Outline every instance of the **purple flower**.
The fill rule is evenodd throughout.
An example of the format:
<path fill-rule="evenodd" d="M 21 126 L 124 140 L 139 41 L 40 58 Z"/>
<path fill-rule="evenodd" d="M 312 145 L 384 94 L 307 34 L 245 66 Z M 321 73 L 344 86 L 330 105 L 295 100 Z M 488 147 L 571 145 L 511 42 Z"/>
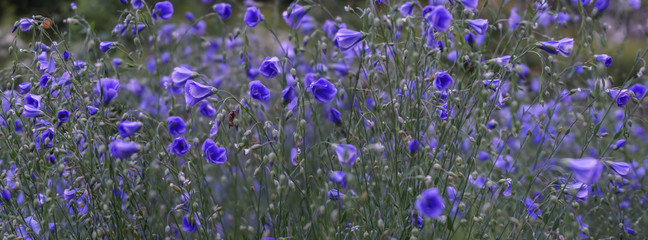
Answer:
<path fill-rule="evenodd" d="M 294 3 L 290 4 L 287 10 L 282 12 L 282 16 L 287 25 L 294 29 L 295 28 L 299 26 L 302 20 L 302 19 L 306 14 L 306 8 L 298 4 Z"/>
<path fill-rule="evenodd" d="M 231 18 L 230 17 L 232 13 L 231 6 L 231 5 L 227 3 L 218 3 L 213 6 L 213 10 L 218 14 L 220 18 L 225 19 Z"/>
<path fill-rule="evenodd" d="M 399 9 L 400 13 L 405 16 L 407 16 L 412 15 L 413 11 L 414 4 L 410 1 L 407 1 L 401 5 Z"/>
<path fill-rule="evenodd" d="M 646 88 L 644 85 L 640 84 L 634 84 L 629 88 L 627 89 L 633 92 L 635 97 L 639 99 L 640 99 L 643 97 L 646 92 Z"/>
<path fill-rule="evenodd" d="M 334 21 L 330 20 L 326 20 L 323 25 L 323 29 L 326 33 L 329 38 L 334 38 L 340 28 L 341 29 L 346 28 L 346 25 L 343 23 L 338 24 Z"/>
<path fill-rule="evenodd" d="M 610 0 L 597 0 L 595 4 L 594 3 L 594 7 L 598 12 L 602 12 L 606 10 L 609 6 Z"/>
<path fill-rule="evenodd" d="M 203 155 L 205 159 L 209 162 L 217 165 L 221 165 L 227 161 L 226 150 L 225 148 L 217 146 L 215 142 L 211 139 L 206 139 L 202 146 Z"/>
<path fill-rule="evenodd" d="M 315 99 L 319 102 L 323 103 L 330 102 L 334 99 L 337 93 L 337 89 L 336 89 L 335 85 L 334 85 L 324 78 L 321 78 L 315 82 L 311 84 L 311 90 Z"/>
<path fill-rule="evenodd" d="M 286 86 L 282 92 L 282 98 L 284 102 L 284 103 L 288 103 L 292 102 L 295 98 L 295 91 L 293 87 L 291 86 Z"/>
<path fill-rule="evenodd" d="M 174 137 L 177 137 L 184 134 L 186 131 L 186 125 L 184 121 L 181 117 L 177 116 L 172 116 L 167 118 L 168 128 L 169 133 Z"/>
<path fill-rule="evenodd" d="M 554 54 L 554 55 L 559 53 L 563 56 L 565 57 L 569 57 L 572 51 L 573 47 L 574 40 L 571 38 L 564 38 L 558 41 L 549 41 L 541 42 L 539 48 L 545 51 L 550 54 Z"/>
<path fill-rule="evenodd" d="M 628 176 L 631 172 L 632 168 L 632 164 L 624 162 L 608 162 L 609 166 L 610 169 L 615 173 L 620 176 L 624 177 L 628 177 Z"/>
<path fill-rule="evenodd" d="M 532 219 L 536 219 L 537 217 L 542 215 L 542 211 L 540 210 L 538 205 L 535 203 L 533 199 L 527 198 L 526 198 L 524 203 L 525 203 L 527 209 L 527 213 L 529 214 Z"/>
<path fill-rule="evenodd" d="M 178 156 L 184 156 L 189 150 L 191 146 L 192 145 L 189 145 L 184 137 L 176 137 L 168 147 L 168 151 Z"/>
<path fill-rule="evenodd" d="M 112 78 L 101 78 L 97 83 L 97 88 L 96 90 L 97 94 L 101 95 L 101 99 L 103 104 L 108 104 L 114 100 L 117 97 L 119 88 L 120 87 L 119 80 Z"/>
<path fill-rule="evenodd" d="M 266 78 L 270 79 L 275 77 L 280 73 L 282 72 L 280 62 L 279 64 L 279 59 L 276 57 L 266 57 L 264 61 L 262 63 L 259 69 L 259 73 Z"/>
<path fill-rule="evenodd" d="M 254 99 L 258 101 L 265 101 L 269 100 L 271 96 L 269 91 L 267 87 L 264 85 L 258 80 L 254 80 L 249 83 L 250 91 L 249 93 L 252 99 Z"/>
<path fill-rule="evenodd" d="M 348 185 L 346 177 L 346 173 L 342 171 L 334 171 L 330 173 L 329 180 L 338 184 L 343 188 L 346 188 Z"/>
<path fill-rule="evenodd" d="M 134 154 L 139 151 L 140 147 L 139 144 L 131 142 L 127 142 L 120 139 L 117 139 L 109 144 L 109 148 L 111 153 L 115 158 L 120 159 L 126 159 L 133 155 Z"/>
<path fill-rule="evenodd" d="M 508 19 L 509 29 L 512 30 L 516 28 L 519 24 L 521 20 L 520 16 L 517 13 L 517 8 L 513 7 L 510 11 L 510 15 Z"/>
<path fill-rule="evenodd" d="M 448 30 L 451 24 L 452 20 L 452 16 L 448 10 L 444 6 L 440 5 L 440 6 L 433 7 L 431 11 L 424 15 L 426 23 L 428 24 L 436 30 L 442 32 L 444 32 Z"/>
<path fill-rule="evenodd" d="M 491 158 L 490 154 L 484 151 L 479 151 L 478 154 L 477 160 L 478 158 L 478 160 L 484 162 L 482 161 L 486 161 L 490 159 Z"/>
<path fill-rule="evenodd" d="M 196 214 L 194 214 L 194 217 L 191 217 L 190 214 L 187 214 L 183 217 L 182 222 L 182 229 L 183 231 L 192 233 L 197 232 L 198 227 L 200 226 L 200 222 Z"/>
<path fill-rule="evenodd" d="M 488 26 L 488 20 L 486 19 L 473 19 L 475 20 L 470 20 L 468 21 L 468 25 L 479 35 L 483 35 L 486 33 Z"/>
<path fill-rule="evenodd" d="M 556 15 L 555 20 L 559 25 L 564 26 L 566 25 L 570 18 L 570 15 L 568 13 L 564 12 L 560 12 Z"/>
<path fill-rule="evenodd" d="M 20 94 L 24 94 L 28 93 L 31 89 L 32 84 L 29 82 L 25 82 L 20 84 L 19 83 L 18 89 L 19 87 L 19 92 Z"/>
<path fill-rule="evenodd" d="M 204 116 L 211 119 L 212 117 L 213 119 L 216 114 L 216 109 L 215 109 L 206 101 L 204 101 L 200 104 L 199 109 L 199 113 Z"/>
<path fill-rule="evenodd" d="M 429 218 L 433 218 L 435 219 L 440 217 L 443 213 L 445 207 L 444 200 L 440 194 L 438 188 L 431 188 L 426 190 L 421 194 L 419 199 L 415 201 L 415 206 L 419 213 L 424 216 Z"/>
<path fill-rule="evenodd" d="M 15 24 L 12 30 L 13 33 L 17 28 L 19 28 L 21 32 L 29 32 L 31 29 L 33 24 L 33 20 L 28 18 L 21 18 L 17 23 L 17 27 Z"/>
<path fill-rule="evenodd" d="M 210 86 L 204 85 L 196 82 L 190 79 L 185 85 L 185 103 L 189 106 L 193 106 L 199 102 L 210 96 L 215 93 L 216 89 Z"/>
<path fill-rule="evenodd" d="M 115 43 L 116 42 L 111 42 L 103 41 L 105 42 L 101 42 L 99 46 L 100 50 L 104 53 L 111 49 Z"/>
<path fill-rule="evenodd" d="M 131 4 L 134 9 L 140 9 L 144 7 L 144 1 L 142 0 L 131 0 Z"/>
<path fill-rule="evenodd" d="M 11 195 L 10 191 L 6 189 L 2 189 L 2 191 L 0 193 L 1 196 L 4 201 L 9 202 L 11 199 Z"/>
<path fill-rule="evenodd" d="M 510 155 L 502 156 L 500 155 L 495 161 L 494 165 L 499 168 L 503 170 L 506 174 L 506 172 L 510 172 L 514 170 L 514 160 Z"/>
<path fill-rule="evenodd" d="M 641 0 L 628 0 L 628 4 L 633 8 L 636 9 L 640 9 L 641 7 Z"/>
<path fill-rule="evenodd" d="M 591 0 L 581 0 L 583 6 L 585 6 L 589 4 Z M 571 0 L 572 4 L 576 5 L 576 6 L 578 5 L 578 1 L 580 0 Z"/>
<path fill-rule="evenodd" d="M 616 141 L 617 142 L 613 144 L 609 147 L 615 150 L 622 148 L 626 144 L 626 140 L 624 139 L 620 139 Z"/>
<path fill-rule="evenodd" d="M 126 120 L 121 122 L 118 126 L 118 131 L 119 135 L 123 138 L 126 138 L 131 136 L 141 129 L 142 125 L 142 123 L 138 121 L 130 121 Z"/>
<path fill-rule="evenodd" d="M 341 122 L 341 114 L 337 109 L 333 108 L 332 107 L 329 111 L 328 117 L 330 121 L 336 124 L 340 124 Z"/>
<path fill-rule="evenodd" d="M 363 40 L 364 36 L 364 34 L 363 33 L 344 28 L 338 30 L 333 40 L 334 45 L 344 52 L 349 50 L 355 47 L 359 42 Z"/>
<path fill-rule="evenodd" d="M 608 67 L 612 64 L 613 60 L 612 57 L 609 56 L 605 54 L 597 54 L 599 55 L 594 55 L 595 60 L 599 62 L 604 64 L 607 68 Z"/>
<path fill-rule="evenodd" d="M 29 94 L 30 93 L 26 94 L 23 100 L 24 105 L 23 106 L 22 118 L 30 118 L 37 117 L 39 116 L 41 111 L 40 110 L 41 105 L 40 100 L 41 102 L 41 96 Z"/>
<path fill-rule="evenodd" d="M 419 141 L 415 139 L 411 139 L 408 144 L 408 148 L 411 154 L 412 154 L 416 153 L 419 147 Z"/>
<path fill-rule="evenodd" d="M 453 80 L 451 76 L 445 71 L 443 72 L 438 72 L 435 74 L 435 78 L 433 82 L 433 86 L 438 90 L 440 91 L 444 91 L 453 85 Z"/>
<path fill-rule="evenodd" d="M 344 167 L 349 167 L 353 166 L 357 158 L 357 151 L 355 146 L 348 144 L 339 144 L 335 146 L 335 151 L 337 155 L 339 161 L 343 168 Z"/>
<path fill-rule="evenodd" d="M 616 90 L 612 89 L 608 91 L 608 95 L 614 99 L 618 107 L 623 107 L 627 104 L 631 97 L 630 96 L 630 91 L 626 89 L 618 90 Z"/>
<path fill-rule="evenodd" d="M 469 9 L 467 10 L 473 11 L 477 8 L 478 2 L 478 0 L 461 0 L 462 5 L 463 3 L 464 8 Z"/>
<path fill-rule="evenodd" d="M 199 75 L 197 73 L 193 71 L 191 67 L 187 65 L 180 65 L 182 66 L 175 67 L 171 75 L 172 82 L 175 87 L 184 87 L 185 83 L 189 80 L 193 79 Z"/>
<path fill-rule="evenodd" d="M 65 122 L 69 119 L 70 113 L 70 112 L 64 109 L 61 110 L 57 112 L 57 116 L 60 122 Z"/>
<path fill-rule="evenodd" d="M 90 115 L 95 115 L 98 111 L 99 110 L 95 107 L 91 106 L 87 106 L 86 109 Z"/>
<path fill-rule="evenodd" d="M 341 197 L 345 195 L 344 194 L 340 192 L 336 189 L 332 189 L 328 191 L 328 198 L 331 200 L 337 200 Z"/>
<path fill-rule="evenodd" d="M 259 9 L 253 6 L 251 6 L 247 8 L 247 9 L 244 16 L 244 21 L 247 26 L 251 28 L 253 28 L 257 26 L 260 22 L 264 20 L 264 16 L 262 14 Z"/>
<path fill-rule="evenodd" d="M 168 1 L 162 1 L 164 2 L 160 2 L 156 3 L 154 7 L 152 12 L 152 16 L 155 21 L 159 20 L 157 19 L 159 18 L 163 20 L 168 20 L 172 17 L 174 10 L 172 3 Z"/>
<path fill-rule="evenodd" d="M 54 133 L 55 133 L 53 129 L 52 128 L 48 128 L 40 134 L 35 141 L 37 150 L 41 150 L 41 147 L 46 148 L 51 148 L 53 147 Z"/>
<path fill-rule="evenodd" d="M 568 164 L 568 165 L 577 181 L 590 185 L 596 184 L 601 175 L 603 169 L 603 165 L 597 159 L 586 157 L 587 158 L 575 159 L 571 159 Z"/>

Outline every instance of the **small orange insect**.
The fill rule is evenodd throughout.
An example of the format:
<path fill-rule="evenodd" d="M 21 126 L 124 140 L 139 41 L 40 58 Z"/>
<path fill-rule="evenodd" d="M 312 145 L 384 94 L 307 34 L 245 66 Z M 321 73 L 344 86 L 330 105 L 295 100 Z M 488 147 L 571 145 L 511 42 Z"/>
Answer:
<path fill-rule="evenodd" d="M 53 21 L 51 19 L 47 18 L 45 18 L 42 23 L 43 28 L 46 29 L 50 29 L 53 25 Z"/>

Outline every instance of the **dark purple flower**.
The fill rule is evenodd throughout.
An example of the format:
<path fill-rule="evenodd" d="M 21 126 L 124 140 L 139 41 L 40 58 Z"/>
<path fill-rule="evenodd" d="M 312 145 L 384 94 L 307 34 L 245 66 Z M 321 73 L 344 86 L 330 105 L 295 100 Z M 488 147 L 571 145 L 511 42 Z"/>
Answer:
<path fill-rule="evenodd" d="M 117 97 L 119 88 L 120 87 L 119 80 L 112 78 L 101 78 L 97 83 L 97 88 L 96 90 L 97 94 L 101 95 L 101 99 L 103 104 L 108 104 L 114 100 Z"/>
<path fill-rule="evenodd" d="M 16 119 L 14 123 L 16 133 L 17 132 L 22 132 L 23 130 L 23 124 L 21 120 L 20 119 Z"/>
<path fill-rule="evenodd" d="M 599 160 L 589 157 L 578 159 L 571 159 L 568 164 L 568 165 L 577 181 L 590 185 L 596 184 L 601 175 L 603 168 L 603 164 L 601 164 Z"/>
<path fill-rule="evenodd" d="M 189 106 L 193 106 L 199 102 L 212 95 L 217 91 L 216 88 L 198 83 L 190 79 L 185 85 L 185 103 Z"/>
<path fill-rule="evenodd" d="M 601 63 L 602 63 L 607 67 L 608 67 L 612 64 L 613 60 L 612 57 L 611 57 L 606 54 L 597 54 L 599 55 L 594 55 L 595 60 Z"/>
<path fill-rule="evenodd" d="M 117 139 L 109 144 L 109 148 L 111 153 L 115 158 L 120 159 L 126 159 L 133 155 L 134 154 L 139 151 L 140 147 L 139 144 L 131 142 L 127 142 L 120 139 Z"/>
<path fill-rule="evenodd" d="M 288 103 L 292 102 L 295 98 L 295 91 L 293 87 L 291 86 L 286 86 L 282 92 L 282 98 L 284 103 Z"/>
<path fill-rule="evenodd" d="M 51 148 L 53 147 L 54 135 L 55 131 L 51 128 L 48 128 L 40 134 L 35 141 L 37 150 L 41 150 L 41 146 L 43 149 L 47 148 Z"/>
<path fill-rule="evenodd" d="M 408 148 L 411 154 L 413 154 L 418 151 L 419 145 L 419 141 L 415 139 L 411 139 L 408 144 Z"/>
<path fill-rule="evenodd" d="M 343 188 L 346 188 L 348 185 L 346 177 L 346 173 L 342 171 L 334 171 L 330 173 L 329 180 L 338 184 Z"/>
<path fill-rule="evenodd" d="M 594 3 L 594 7 L 598 12 L 602 12 L 606 10 L 609 6 L 610 0 L 597 0 L 595 4 Z"/>
<path fill-rule="evenodd" d="M 623 107 L 627 104 L 631 97 L 630 95 L 630 91 L 626 89 L 618 90 L 616 90 L 612 89 L 608 91 L 608 95 L 614 99 L 618 107 Z"/>
<path fill-rule="evenodd" d="M 444 200 L 440 194 L 438 188 L 431 188 L 426 190 L 421 194 L 419 199 L 415 201 L 415 206 L 419 213 L 424 216 L 429 218 L 433 218 L 435 219 L 440 217 L 443 213 L 445 207 Z"/>
<path fill-rule="evenodd" d="M 330 20 L 326 20 L 323 25 L 323 29 L 326 33 L 329 38 L 334 38 L 340 28 L 341 29 L 346 28 L 346 25 L 343 23 L 339 23 L 339 24 L 334 21 Z"/>
<path fill-rule="evenodd" d="M 452 16 L 448 10 L 444 6 L 440 5 L 435 7 L 428 13 L 424 15 L 426 23 L 433 27 L 437 31 L 444 32 L 448 30 L 451 24 L 452 20 Z"/>
<path fill-rule="evenodd" d="M 340 49 L 342 52 L 347 51 L 355 47 L 359 42 L 363 40 L 364 36 L 364 34 L 360 32 L 355 31 L 348 29 L 344 28 L 338 30 L 333 40 L 334 45 Z"/>
<path fill-rule="evenodd" d="M 100 46 L 100 50 L 105 53 L 106 52 L 110 50 L 115 44 L 115 42 L 111 42 L 103 41 L 105 42 L 101 42 L 99 48 Z"/>
<path fill-rule="evenodd" d="M 29 94 L 26 94 L 23 100 L 24 105 L 23 106 L 22 118 L 29 118 L 38 117 L 41 113 L 40 109 L 41 105 L 40 100 L 41 102 L 41 96 Z"/>
<path fill-rule="evenodd" d="M 406 1 L 400 6 L 399 10 L 402 15 L 407 16 L 412 15 L 413 11 L 414 4 L 410 1 Z"/>
<path fill-rule="evenodd" d="M 29 32 L 31 29 L 34 22 L 32 19 L 26 18 L 21 18 L 18 22 L 16 27 L 16 24 L 12 30 L 13 33 L 17 28 L 19 28 L 21 32 Z"/>
<path fill-rule="evenodd" d="M 177 137 L 184 134 L 186 131 L 186 125 L 184 121 L 181 117 L 177 116 L 172 116 L 167 118 L 168 128 L 169 133 L 174 137 Z"/>
<path fill-rule="evenodd" d="M 221 147 L 217 146 L 215 142 L 211 139 L 206 139 L 202 146 L 203 155 L 208 162 L 218 165 L 225 163 L 227 161 L 226 150 L 224 147 Z"/>
<path fill-rule="evenodd" d="M 266 78 L 273 78 L 277 76 L 278 74 L 282 72 L 281 66 L 277 57 L 266 57 L 259 68 L 259 73 Z"/>
<path fill-rule="evenodd" d="M 610 148 L 616 150 L 621 148 L 626 145 L 626 140 L 624 139 L 620 139 L 615 142 L 615 143 L 610 146 Z"/>
<path fill-rule="evenodd" d="M 199 113 L 204 116 L 211 119 L 215 116 L 217 111 L 207 101 L 204 101 L 200 104 L 199 109 Z"/>
<path fill-rule="evenodd" d="M 191 217 L 190 214 L 187 214 L 183 217 L 182 222 L 182 229 L 183 231 L 192 233 L 197 232 L 198 228 L 199 226 L 200 228 L 200 222 L 196 214 L 194 214 L 194 217 Z"/>
<path fill-rule="evenodd" d="M 478 158 L 478 160 L 484 162 L 482 161 L 486 161 L 490 159 L 491 158 L 490 154 L 484 151 L 479 151 L 478 154 L 477 160 Z"/>
<path fill-rule="evenodd" d="M 247 26 L 251 28 L 253 28 L 257 26 L 260 22 L 264 20 L 264 16 L 262 14 L 259 9 L 253 6 L 251 6 L 247 8 L 247 9 L 244 16 L 244 21 Z"/>
<path fill-rule="evenodd" d="M 270 96 L 270 91 L 258 80 L 254 80 L 249 83 L 250 91 L 249 93 L 252 99 L 254 99 L 258 101 L 266 101 L 270 99 L 271 95 Z"/>
<path fill-rule="evenodd" d="M 98 111 L 99 110 L 95 107 L 91 106 L 87 106 L 86 109 L 90 115 L 95 115 Z"/>
<path fill-rule="evenodd" d="M 131 136 L 141 129 L 142 125 L 142 122 L 137 121 L 133 121 L 123 120 L 118 126 L 118 131 L 119 135 L 123 138 L 126 138 Z"/>
<path fill-rule="evenodd" d="M 160 2 L 156 3 L 154 7 L 152 12 L 152 16 L 155 21 L 159 20 L 157 19 L 159 18 L 163 20 L 170 20 L 174 12 L 173 4 L 171 2 L 167 1 L 162 1 L 164 2 Z"/>
<path fill-rule="evenodd" d="M 323 103 L 330 102 L 334 99 L 335 99 L 337 92 L 337 90 L 334 84 L 330 83 L 329 81 L 324 78 L 321 78 L 315 82 L 311 84 L 311 90 L 315 99 L 319 102 Z"/>
<path fill-rule="evenodd" d="M 32 84 L 29 82 L 25 82 L 20 84 L 19 83 L 18 89 L 19 87 L 19 92 L 20 94 L 24 94 L 28 93 L 31 89 Z"/>
<path fill-rule="evenodd" d="M 527 210 L 527 212 L 532 219 L 536 219 L 537 217 L 542 215 L 542 211 L 540 210 L 538 205 L 535 203 L 533 199 L 527 198 L 525 199 L 525 203 Z"/>
<path fill-rule="evenodd" d="M 473 19 L 475 20 L 470 20 L 468 21 L 468 25 L 479 35 L 484 35 L 486 32 L 488 28 L 488 20 L 486 19 Z"/>
<path fill-rule="evenodd" d="M 335 151 L 337 155 L 339 161 L 343 168 L 344 167 L 349 167 L 353 166 L 357 158 L 357 151 L 355 146 L 348 144 L 339 144 L 335 146 Z"/>
<path fill-rule="evenodd" d="M 63 109 L 59 111 L 58 110 L 57 116 L 60 122 L 65 122 L 69 119 L 70 113 L 70 112 L 64 109 Z"/>
<path fill-rule="evenodd" d="M 336 124 L 340 124 L 341 122 L 341 114 L 337 109 L 333 108 L 332 107 L 329 111 L 328 117 L 330 121 Z"/>
<path fill-rule="evenodd" d="M 440 91 L 444 91 L 453 85 L 453 80 L 451 76 L 445 71 L 443 72 L 438 72 L 435 74 L 435 78 L 433 82 L 433 86 Z"/>
<path fill-rule="evenodd" d="M 302 19 L 306 14 L 307 9 L 302 6 L 298 4 L 293 3 L 291 4 L 290 4 L 287 10 L 282 12 L 282 16 L 284 20 L 291 28 L 295 28 L 299 26 L 302 20 Z"/>
<path fill-rule="evenodd" d="M 227 3 L 218 3 L 213 6 L 213 10 L 218 14 L 220 18 L 225 19 L 231 18 L 230 17 L 232 13 L 231 6 L 231 5 Z"/>
<path fill-rule="evenodd" d="M 10 191 L 6 189 L 2 189 L 2 191 L 0 193 L 1 196 L 4 201 L 9 202 L 11 199 L 11 195 Z"/>
<path fill-rule="evenodd" d="M 644 85 L 640 84 L 634 84 L 629 88 L 627 89 L 633 92 L 635 97 L 639 99 L 640 99 L 643 97 L 646 92 L 646 88 Z"/>
<path fill-rule="evenodd" d="M 328 191 L 328 198 L 331 200 L 337 200 L 341 197 L 345 195 L 344 194 L 340 192 L 336 189 L 332 189 Z"/>
<path fill-rule="evenodd" d="M 168 151 L 178 156 L 183 156 L 188 152 L 191 147 L 191 145 L 189 145 L 184 137 L 176 137 L 168 147 Z"/>
<path fill-rule="evenodd" d="M 140 9 L 144 7 L 144 0 L 130 0 L 131 4 L 134 9 Z"/>

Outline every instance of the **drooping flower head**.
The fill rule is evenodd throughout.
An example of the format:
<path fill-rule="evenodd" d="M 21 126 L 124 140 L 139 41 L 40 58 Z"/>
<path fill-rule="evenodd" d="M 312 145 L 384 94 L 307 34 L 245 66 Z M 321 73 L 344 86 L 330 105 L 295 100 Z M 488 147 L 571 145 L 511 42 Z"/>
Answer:
<path fill-rule="evenodd" d="M 345 28 L 338 30 L 333 40 L 334 45 L 344 52 L 354 48 L 364 37 L 364 35 L 360 32 L 355 31 Z"/>
<path fill-rule="evenodd" d="M 171 2 L 167 1 L 163 1 L 155 4 L 152 14 L 153 19 L 157 22 L 158 18 L 163 20 L 167 20 L 171 19 L 172 16 L 174 11 L 173 5 Z"/>
<path fill-rule="evenodd" d="M 297 28 L 300 24 L 302 20 L 302 19 L 306 14 L 306 8 L 298 4 L 294 3 L 290 4 L 287 10 L 282 12 L 282 16 L 285 22 L 292 28 Z"/>
<path fill-rule="evenodd" d="M 337 155 L 339 161 L 343 168 L 344 167 L 350 167 L 354 165 L 355 161 L 357 158 L 357 151 L 355 146 L 348 144 L 339 144 L 335 146 L 335 151 Z"/>
<path fill-rule="evenodd" d="M 112 78 L 101 78 L 97 83 L 97 94 L 101 95 L 101 99 L 103 104 L 108 104 L 114 100 L 117 97 L 119 88 L 120 87 L 119 80 Z"/>
<path fill-rule="evenodd" d="M 540 44 L 539 48 L 545 51 L 550 54 L 554 54 L 554 55 L 559 53 L 563 56 L 565 57 L 569 57 L 572 51 L 574 42 L 573 38 L 564 38 L 558 41 L 547 41 L 539 43 Z"/>
<path fill-rule="evenodd" d="M 253 6 L 251 6 L 247 8 L 247 9 L 244 16 L 244 21 L 247 26 L 251 28 L 253 28 L 257 26 L 260 22 L 264 20 L 264 16 L 262 14 L 259 9 Z"/>
<path fill-rule="evenodd" d="M 259 73 L 266 78 L 273 78 L 277 76 L 278 74 L 282 72 L 281 64 L 279 63 L 279 59 L 276 57 L 266 57 L 259 68 Z"/>
<path fill-rule="evenodd" d="M 443 198 L 439 192 L 438 188 L 431 188 L 426 190 L 420 195 L 419 199 L 415 201 L 415 206 L 419 213 L 425 217 L 437 219 L 444 213 L 445 206 Z"/>
<path fill-rule="evenodd" d="M 210 86 L 198 83 L 190 79 L 185 85 L 185 103 L 189 106 L 193 106 L 199 102 L 212 95 L 215 93 L 216 89 Z"/>
<path fill-rule="evenodd" d="M 477 7 L 479 1 L 477 0 L 461 0 L 461 2 L 465 8 L 471 11 L 474 11 Z"/>
<path fill-rule="evenodd" d="M 217 146 L 215 142 L 211 139 L 206 139 L 202 146 L 203 156 L 209 162 L 218 165 L 225 163 L 227 161 L 226 150 L 225 148 Z"/>
<path fill-rule="evenodd" d="M 475 20 L 470 20 L 468 21 L 468 25 L 479 35 L 484 35 L 486 32 L 488 28 L 488 20 L 486 19 L 473 19 Z"/>
<path fill-rule="evenodd" d="M 601 63 L 602 63 L 607 67 L 608 67 L 612 64 L 613 60 L 609 55 L 605 54 L 597 54 L 599 55 L 594 55 L 595 60 Z"/>
<path fill-rule="evenodd" d="M 182 66 L 175 67 L 171 75 L 172 82 L 175 87 L 184 87 L 185 83 L 189 80 L 193 79 L 199 75 L 197 73 L 193 71 L 191 67 L 187 65 L 180 65 Z"/>
<path fill-rule="evenodd" d="M 121 122 L 118 126 L 118 131 L 119 135 L 123 138 L 126 138 L 131 136 L 141 129 L 142 125 L 142 122 L 136 121 L 130 121 L 126 120 Z"/>
<path fill-rule="evenodd" d="M 254 80 L 256 81 L 252 81 L 249 83 L 250 91 L 250 97 L 258 101 L 265 101 L 269 100 L 271 96 L 270 93 L 269 89 L 258 80 Z"/>
<path fill-rule="evenodd" d="M 444 32 L 448 30 L 451 24 L 452 20 L 452 15 L 444 6 L 440 5 L 435 7 L 429 12 L 424 15 L 426 23 L 433 27 L 437 31 Z"/>
<path fill-rule="evenodd" d="M 324 78 L 321 78 L 315 82 L 311 84 L 311 90 L 315 99 L 319 102 L 325 103 L 327 102 L 331 102 L 335 97 L 337 93 L 337 90 L 334 84 L 330 83 L 329 81 Z"/>
<path fill-rule="evenodd" d="M 576 159 L 571 159 L 568 164 L 568 165 L 577 181 L 590 185 L 596 184 L 601 175 L 603 168 L 603 164 L 601 164 L 599 160 L 589 157 L 584 158 Z"/>
<path fill-rule="evenodd" d="M 117 139 L 109 144 L 109 148 L 111 153 L 115 158 L 120 159 L 126 159 L 133 155 L 134 154 L 139 151 L 140 147 L 139 144 L 131 142 L 127 142 L 120 139 Z"/>
<path fill-rule="evenodd" d="M 183 156 L 188 152 L 191 147 L 191 145 L 189 145 L 184 137 L 176 137 L 168 147 L 168 151 L 178 156 Z"/>
<path fill-rule="evenodd" d="M 213 6 L 213 10 L 218 14 L 220 18 L 225 19 L 231 18 L 230 17 L 232 13 L 231 6 L 231 5 L 227 3 L 218 3 Z"/>
<path fill-rule="evenodd" d="M 177 116 L 172 116 L 167 118 L 168 128 L 169 133 L 174 137 L 177 137 L 184 134 L 186 131 L 186 125 L 184 121 L 181 117 Z"/>

